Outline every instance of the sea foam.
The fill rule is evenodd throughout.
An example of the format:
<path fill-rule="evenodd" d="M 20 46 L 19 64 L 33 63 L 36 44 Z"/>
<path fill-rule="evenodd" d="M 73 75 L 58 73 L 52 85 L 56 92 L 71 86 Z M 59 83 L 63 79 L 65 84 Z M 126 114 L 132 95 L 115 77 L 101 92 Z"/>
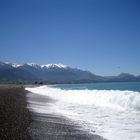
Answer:
<path fill-rule="evenodd" d="M 139 140 L 140 136 L 140 93 L 138 92 L 129 91 L 113 90 L 97 90 L 79 89 L 69 90 L 58 88 L 51 86 L 42 86 L 40 87 L 31 88 L 27 88 L 25 89 L 32 92 L 35 94 L 41 95 L 45 97 L 46 96 L 54 100 L 55 101 L 51 103 L 46 102 L 40 103 L 42 102 L 33 102 L 29 101 L 30 105 L 30 108 L 36 112 L 41 113 L 46 113 L 62 115 L 72 120 L 81 126 L 81 128 L 90 133 L 92 133 L 100 135 L 109 140 Z"/>
<path fill-rule="evenodd" d="M 28 88 L 26 89 L 36 94 L 45 95 L 51 97 L 56 100 L 59 100 L 64 102 L 73 103 L 81 105 L 92 105 L 111 108 L 113 109 L 124 110 L 140 111 L 140 93 L 138 92 L 129 91 L 111 90 L 90 90 L 86 89 L 78 90 L 66 90 L 58 88 L 54 88 L 46 86 L 40 86 L 42 87 L 32 88 Z"/>

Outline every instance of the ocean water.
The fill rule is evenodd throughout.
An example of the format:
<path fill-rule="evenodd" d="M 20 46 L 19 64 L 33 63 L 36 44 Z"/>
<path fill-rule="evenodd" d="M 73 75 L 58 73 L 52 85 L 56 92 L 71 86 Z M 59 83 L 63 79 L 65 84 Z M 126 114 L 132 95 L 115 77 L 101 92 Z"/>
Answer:
<path fill-rule="evenodd" d="M 43 86 L 32 88 L 26 88 L 27 90 L 32 92 L 38 94 L 49 97 L 55 101 L 47 104 L 47 102 L 37 106 L 32 104 L 30 107 L 35 111 L 41 113 L 48 113 L 59 114 L 72 120 L 82 127 L 80 128 L 92 134 L 98 134 L 109 140 L 140 140 L 140 83 L 105 83 L 87 84 L 57 85 Z"/>

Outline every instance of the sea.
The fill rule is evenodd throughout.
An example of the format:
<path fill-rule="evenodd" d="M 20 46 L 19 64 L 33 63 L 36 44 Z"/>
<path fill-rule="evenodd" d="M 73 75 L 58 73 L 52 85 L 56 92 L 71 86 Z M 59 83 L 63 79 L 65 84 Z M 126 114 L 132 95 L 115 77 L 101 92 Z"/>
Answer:
<path fill-rule="evenodd" d="M 56 114 L 61 115 L 71 120 L 79 125 L 81 129 L 86 131 L 92 134 L 97 134 L 103 137 L 108 140 L 140 140 L 140 82 L 130 82 L 128 83 L 102 83 L 80 84 L 70 84 L 48 85 L 44 85 L 39 87 L 27 88 L 25 89 L 27 90 L 45 97 L 48 97 L 53 100 L 53 102 L 47 103 L 42 102 L 42 105 L 36 106 L 32 106 L 30 107 L 39 113 L 45 113 Z"/>

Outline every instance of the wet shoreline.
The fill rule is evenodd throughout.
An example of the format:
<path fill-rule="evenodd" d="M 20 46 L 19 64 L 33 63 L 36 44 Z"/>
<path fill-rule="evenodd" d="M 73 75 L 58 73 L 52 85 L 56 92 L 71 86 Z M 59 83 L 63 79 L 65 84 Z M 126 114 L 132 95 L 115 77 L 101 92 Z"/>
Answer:
<path fill-rule="evenodd" d="M 73 122 L 62 116 L 58 116 L 54 114 L 44 113 L 46 114 L 34 112 L 33 110 L 29 109 L 29 101 L 33 101 L 34 104 L 39 103 L 43 103 L 41 104 L 52 102 L 52 100 L 46 97 L 46 98 L 42 97 L 39 95 L 31 93 L 25 90 L 25 86 L 19 85 L 0 85 L 0 139 L 3 140 L 11 140 L 9 139 L 18 140 L 70 140 L 103 140 L 103 138 L 97 135 L 93 135 L 81 130 L 78 126 L 76 126 Z"/>
<path fill-rule="evenodd" d="M 49 140 L 103 140 L 103 138 L 95 134 L 95 135 L 89 133 L 81 129 L 80 127 L 70 120 L 62 116 L 56 115 L 57 114 L 43 113 L 37 113 L 36 111 L 29 109 L 32 111 L 33 121 L 30 127 L 30 134 L 31 134 L 33 139 L 36 140 L 45 140 L 46 138 Z M 50 98 L 35 94 L 31 93 L 28 93 L 27 96 L 28 101 L 36 107 L 42 106 L 42 103 L 46 104 L 50 102 L 54 102 Z M 30 106 L 29 107 L 30 109 Z"/>

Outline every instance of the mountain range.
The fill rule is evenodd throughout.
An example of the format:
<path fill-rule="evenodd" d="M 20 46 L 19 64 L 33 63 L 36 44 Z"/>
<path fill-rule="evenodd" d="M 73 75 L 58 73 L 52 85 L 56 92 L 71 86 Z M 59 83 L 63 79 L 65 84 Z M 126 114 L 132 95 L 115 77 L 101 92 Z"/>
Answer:
<path fill-rule="evenodd" d="M 61 64 L 52 64 L 42 65 L 34 63 L 19 64 L 13 63 L 4 62 L 0 62 L 0 83 L 41 83 L 60 83 L 84 83 L 103 82 L 135 82 L 140 81 L 140 76 L 135 76 L 131 74 L 126 73 L 122 73 L 117 76 L 100 76 L 92 73 L 88 71 L 81 70 L 76 68 L 72 68 L 68 66 Z"/>

